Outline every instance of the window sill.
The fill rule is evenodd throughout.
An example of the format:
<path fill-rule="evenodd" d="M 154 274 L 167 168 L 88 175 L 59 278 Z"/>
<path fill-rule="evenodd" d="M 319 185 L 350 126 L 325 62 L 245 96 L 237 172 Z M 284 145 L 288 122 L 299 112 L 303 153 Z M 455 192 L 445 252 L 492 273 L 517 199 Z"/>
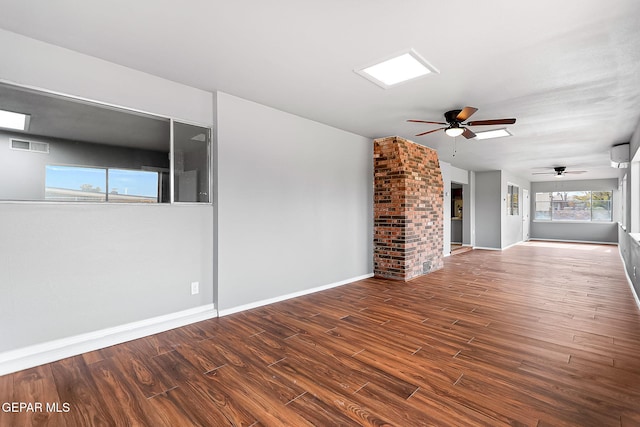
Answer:
<path fill-rule="evenodd" d="M 533 222 L 536 223 L 560 224 L 603 224 L 601 225 L 608 224 L 617 224 L 617 222 L 611 221 L 590 221 L 568 220 L 535 220 L 534 218 Z"/>
<path fill-rule="evenodd" d="M 640 243 L 640 233 L 628 233 L 629 237 L 639 243 Z"/>

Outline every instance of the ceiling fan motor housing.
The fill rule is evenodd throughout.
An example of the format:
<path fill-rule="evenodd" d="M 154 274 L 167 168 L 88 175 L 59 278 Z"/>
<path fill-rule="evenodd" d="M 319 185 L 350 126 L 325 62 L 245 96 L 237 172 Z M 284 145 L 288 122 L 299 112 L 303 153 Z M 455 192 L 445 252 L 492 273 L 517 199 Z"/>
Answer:
<path fill-rule="evenodd" d="M 444 116 L 447 122 L 447 123 L 454 124 L 458 124 L 462 122 L 457 119 L 457 117 L 461 112 L 463 110 L 452 110 L 444 113 Z"/>

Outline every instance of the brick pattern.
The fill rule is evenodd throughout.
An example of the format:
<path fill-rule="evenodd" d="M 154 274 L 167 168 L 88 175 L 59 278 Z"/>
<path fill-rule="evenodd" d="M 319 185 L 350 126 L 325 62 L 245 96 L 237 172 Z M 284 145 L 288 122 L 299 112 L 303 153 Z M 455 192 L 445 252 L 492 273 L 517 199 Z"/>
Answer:
<path fill-rule="evenodd" d="M 443 267 L 443 182 L 437 152 L 431 149 L 399 137 L 389 137 L 374 140 L 374 272 L 376 276 L 406 281 Z"/>

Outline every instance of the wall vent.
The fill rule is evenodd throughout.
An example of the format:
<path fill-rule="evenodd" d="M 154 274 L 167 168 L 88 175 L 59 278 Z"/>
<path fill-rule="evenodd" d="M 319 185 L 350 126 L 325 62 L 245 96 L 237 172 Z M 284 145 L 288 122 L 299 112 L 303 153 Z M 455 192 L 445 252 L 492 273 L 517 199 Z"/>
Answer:
<path fill-rule="evenodd" d="M 28 141 L 24 140 L 10 139 L 11 149 L 43 153 L 49 153 L 49 145 L 48 143 Z"/>

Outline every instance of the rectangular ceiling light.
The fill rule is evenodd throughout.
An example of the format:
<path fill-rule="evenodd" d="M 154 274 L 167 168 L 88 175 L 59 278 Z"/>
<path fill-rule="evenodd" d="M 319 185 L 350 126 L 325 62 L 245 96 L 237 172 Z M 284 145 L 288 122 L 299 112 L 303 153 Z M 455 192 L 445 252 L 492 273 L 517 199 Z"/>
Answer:
<path fill-rule="evenodd" d="M 411 48 L 378 62 L 364 66 L 354 70 L 357 73 L 383 88 L 387 89 L 401 83 L 425 76 L 431 73 L 438 73 L 440 72 Z"/>
<path fill-rule="evenodd" d="M 25 114 L 8 111 L 4 110 L 0 110 L 0 127 L 10 129 L 26 131 L 28 128 L 30 116 Z"/>
<path fill-rule="evenodd" d="M 475 135 L 476 133 L 475 139 L 481 140 L 486 139 L 497 138 L 501 137 L 512 136 L 512 134 L 505 128 L 501 128 L 503 129 L 498 129 L 481 132 L 475 132 Z"/>

